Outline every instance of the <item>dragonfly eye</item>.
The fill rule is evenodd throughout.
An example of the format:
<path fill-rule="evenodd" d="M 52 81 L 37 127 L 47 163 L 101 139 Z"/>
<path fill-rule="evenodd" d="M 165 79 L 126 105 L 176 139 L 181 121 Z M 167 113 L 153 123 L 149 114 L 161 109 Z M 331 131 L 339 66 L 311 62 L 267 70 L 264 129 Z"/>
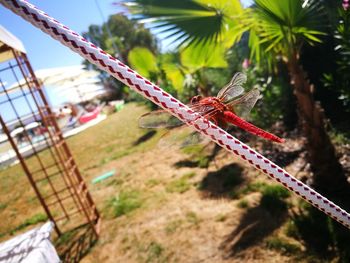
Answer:
<path fill-rule="evenodd" d="M 192 96 L 191 103 L 191 104 L 198 103 L 202 98 L 202 96 L 198 95 L 193 97 Z"/>

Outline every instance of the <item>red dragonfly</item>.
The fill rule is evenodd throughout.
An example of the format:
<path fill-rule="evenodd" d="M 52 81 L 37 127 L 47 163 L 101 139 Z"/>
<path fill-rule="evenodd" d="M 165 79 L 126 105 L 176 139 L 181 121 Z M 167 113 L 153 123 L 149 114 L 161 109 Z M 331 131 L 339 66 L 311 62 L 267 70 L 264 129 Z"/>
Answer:
<path fill-rule="evenodd" d="M 237 126 L 252 134 L 268 140 L 281 143 L 285 140 L 260 128 L 247 121 L 244 119 L 251 110 L 257 101 L 260 94 L 259 90 L 255 88 L 244 94 L 244 89 L 242 86 L 246 81 L 246 75 L 240 72 L 235 74 L 230 82 L 226 86 L 221 89 L 216 97 L 208 97 L 196 96 L 192 98 L 189 107 L 200 115 L 223 128 L 226 128 L 230 124 Z M 139 126 L 143 128 L 169 128 L 179 126 L 183 124 L 181 121 L 174 117 L 164 110 L 158 110 L 142 115 L 139 120 Z"/>

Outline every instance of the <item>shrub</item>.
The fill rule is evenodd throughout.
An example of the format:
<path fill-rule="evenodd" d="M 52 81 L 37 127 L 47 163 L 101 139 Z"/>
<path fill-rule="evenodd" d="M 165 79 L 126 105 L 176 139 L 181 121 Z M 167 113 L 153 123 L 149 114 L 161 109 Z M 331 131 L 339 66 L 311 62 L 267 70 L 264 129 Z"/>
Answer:
<path fill-rule="evenodd" d="M 191 185 L 188 180 L 189 179 L 195 176 L 195 173 L 191 172 L 191 173 L 184 174 L 181 178 L 173 181 L 168 184 L 166 188 L 166 191 L 172 193 L 176 192 L 177 193 L 183 193 L 187 191 L 191 188 Z"/>
<path fill-rule="evenodd" d="M 125 215 L 141 207 L 142 203 L 141 201 L 140 194 L 138 191 L 126 191 L 124 192 L 120 192 L 118 196 L 117 197 L 113 197 L 109 202 L 109 207 L 110 205 L 113 209 L 113 214 L 115 217 L 119 217 L 123 215 Z"/>
<path fill-rule="evenodd" d="M 245 199 L 241 199 L 243 200 L 240 200 L 237 204 L 238 207 L 241 208 L 248 208 L 249 206 L 249 202 Z"/>
<path fill-rule="evenodd" d="M 287 206 L 285 201 L 283 200 L 290 196 L 290 192 L 281 186 L 277 185 L 268 185 L 267 187 L 266 185 L 262 191 L 262 193 L 261 206 L 272 213 L 280 213 L 286 210 Z"/>
<path fill-rule="evenodd" d="M 286 240 L 276 237 L 272 237 L 266 240 L 266 248 L 276 250 L 281 252 L 284 254 L 290 254 L 288 255 L 294 254 L 301 251 L 299 250 L 301 250 L 299 246 L 295 244 L 291 243 Z"/>

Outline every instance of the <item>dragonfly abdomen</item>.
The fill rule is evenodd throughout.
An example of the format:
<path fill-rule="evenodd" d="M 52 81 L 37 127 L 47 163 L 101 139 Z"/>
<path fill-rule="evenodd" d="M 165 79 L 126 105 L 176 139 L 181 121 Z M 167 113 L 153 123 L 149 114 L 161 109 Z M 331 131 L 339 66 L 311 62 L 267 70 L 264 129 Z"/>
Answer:
<path fill-rule="evenodd" d="M 263 138 L 280 143 L 284 142 L 284 139 L 280 138 L 277 136 L 259 128 L 243 119 L 239 117 L 232 112 L 228 111 L 225 111 L 224 114 L 225 121 L 243 129 L 249 132 L 250 133 Z"/>

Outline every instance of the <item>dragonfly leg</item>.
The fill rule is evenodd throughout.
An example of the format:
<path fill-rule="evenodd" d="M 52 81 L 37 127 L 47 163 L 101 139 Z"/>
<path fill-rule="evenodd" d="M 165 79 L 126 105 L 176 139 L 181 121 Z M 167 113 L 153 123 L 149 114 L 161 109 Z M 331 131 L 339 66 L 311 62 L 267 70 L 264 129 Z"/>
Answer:
<path fill-rule="evenodd" d="M 216 118 L 214 117 L 213 117 L 208 120 L 212 122 L 216 125 L 218 125 L 218 122 Z"/>

